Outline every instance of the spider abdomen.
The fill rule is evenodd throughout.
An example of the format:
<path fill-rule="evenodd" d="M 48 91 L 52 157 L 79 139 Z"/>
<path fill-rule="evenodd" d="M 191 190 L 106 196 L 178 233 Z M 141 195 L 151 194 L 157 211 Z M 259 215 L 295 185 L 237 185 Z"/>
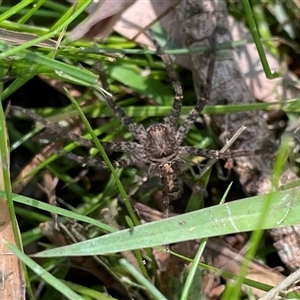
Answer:
<path fill-rule="evenodd" d="M 165 163 L 160 166 L 161 172 L 162 182 L 167 186 L 168 196 L 170 201 L 172 201 L 176 200 L 180 198 L 183 192 L 183 185 L 176 173 L 176 172 L 171 163 Z"/>

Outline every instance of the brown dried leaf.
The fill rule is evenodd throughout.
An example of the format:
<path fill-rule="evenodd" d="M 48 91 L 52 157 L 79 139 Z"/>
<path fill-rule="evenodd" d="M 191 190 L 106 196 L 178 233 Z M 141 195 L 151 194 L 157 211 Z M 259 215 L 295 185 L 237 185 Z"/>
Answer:
<path fill-rule="evenodd" d="M 137 0 L 120 0 L 118 1 L 107 1 L 93 2 L 89 7 L 89 11 L 90 15 L 69 34 L 68 38 L 72 41 L 76 40 L 82 37 L 90 38 L 95 37 L 102 39 L 108 36 L 116 22 L 119 20 L 123 12 L 132 4 Z"/>

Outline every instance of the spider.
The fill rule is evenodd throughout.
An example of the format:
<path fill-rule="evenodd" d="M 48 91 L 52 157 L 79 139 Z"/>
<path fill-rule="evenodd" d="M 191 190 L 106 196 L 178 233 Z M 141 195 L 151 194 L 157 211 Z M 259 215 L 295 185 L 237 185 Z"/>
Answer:
<path fill-rule="evenodd" d="M 222 153 L 215 150 L 200 149 L 192 146 L 181 146 L 184 140 L 203 108 L 207 103 L 209 98 L 215 63 L 216 30 L 210 41 L 210 48 L 209 63 L 207 73 L 206 84 L 202 92 L 202 96 L 197 101 L 195 106 L 181 125 L 179 125 L 179 121 L 182 104 L 183 94 L 182 88 L 178 77 L 172 65 L 170 58 L 163 52 L 161 48 L 157 45 L 157 53 L 163 61 L 166 67 L 167 72 L 171 80 L 175 95 L 172 108 L 170 115 L 165 117 L 161 123 L 155 124 L 146 128 L 141 124 L 135 123 L 115 102 L 111 94 L 105 94 L 106 101 L 114 114 L 132 134 L 135 140 L 134 142 L 129 141 L 106 143 L 101 143 L 105 150 L 110 151 L 127 153 L 129 157 L 112 162 L 115 168 L 123 168 L 134 165 L 138 162 L 144 162 L 149 166 L 148 170 L 149 176 L 156 176 L 160 178 L 162 189 L 162 199 L 164 207 L 164 217 L 167 218 L 169 214 L 169 206 L 171 201 L 178 200 L 182 196 L 184 183 L 194 191 L 198 192 L 202 189 L 185 176 L 185 158 L 197 156 L 208 158 L 224 159 L 229 158 L 249 155 L 249 151 L 235 151 Z M 79 158 L 73 154 L 68 153 L 68 157 L 77 161 L 94 167 L 98 169 L 108 169 L 104 162 L 93 159 L 89 159 Z M 12 107 L 12 110 L 19 110 L 49 128 L 49 124 L 42 118 L 25 109 L 17 107 Z M 86 140 L 74 134 L 67 133 L 71 139 L 74 139 L 84 146 L 89 147 L 95 146 L 92 142 Z M 109 87 L 102 70 L 99 70 L 103 88 L 109 92 Z M 51 129 L 61 134 L 62 130 L 57 128 L 52 125 Z"/>

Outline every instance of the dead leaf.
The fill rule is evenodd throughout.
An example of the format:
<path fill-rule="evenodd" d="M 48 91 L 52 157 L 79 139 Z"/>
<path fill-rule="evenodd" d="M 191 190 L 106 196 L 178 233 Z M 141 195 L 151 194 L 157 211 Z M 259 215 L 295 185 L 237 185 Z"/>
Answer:
<path fill-rule="evenodd" d="M 93 2 L 89 7 L 90 15 L 69 34 L 68 38 L 72 41 L 76 40 L 82 37 L 91 38 L 96 37 L 100 39 L 100 40 L 108 36 L 116 22 L 119 20 L 122 14 L 129 6 L 133 4 L 137 0 L 120 0 L 118 1 L 105 1 Z M 73 0 L 68 2 L 74 2 Z"/>

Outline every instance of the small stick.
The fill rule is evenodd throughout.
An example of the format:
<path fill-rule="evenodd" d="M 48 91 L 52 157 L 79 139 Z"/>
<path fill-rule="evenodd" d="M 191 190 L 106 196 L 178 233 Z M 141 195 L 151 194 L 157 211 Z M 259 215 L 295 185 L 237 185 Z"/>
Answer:
<path fill-rule="evenodd" d="M 222 153 L 226 152 L 230 147 L 237 139 L 246 129 L 246 126 L 243 125 L 233 136 L 224 146 L 219 152 Z M 214 163 L 216 163 L 218 159 L 216 158 L 214 158 L 209 160 L 203 169 L 200 173 L 199 178 L 200 178 L 212 167 Z"/>

